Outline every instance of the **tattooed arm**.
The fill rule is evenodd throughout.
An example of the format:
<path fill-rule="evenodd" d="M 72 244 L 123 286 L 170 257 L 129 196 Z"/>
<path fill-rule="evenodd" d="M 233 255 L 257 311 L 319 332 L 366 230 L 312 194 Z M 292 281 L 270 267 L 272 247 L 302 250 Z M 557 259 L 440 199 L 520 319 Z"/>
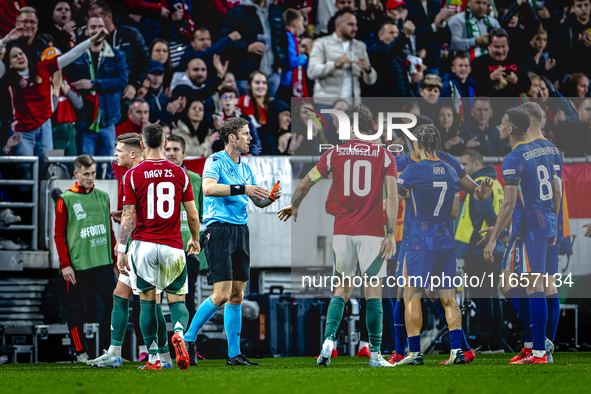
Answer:
<path fill-rule="evenodd" d="M 124 205 L 121 221 L 119 242 L 118 243 L 119 246 L 123 245 L 127 245 L 130 237 L 135 227 L 135 209 L 136 209 L 134 205 Z M 117 259 L 120 272 L 126 275 L 128 274 L 125 272 L 130 270 L 127 260 L 126 253 L 121 251 L 123 249 L 118 249 L 118 255 Z"/>
<path fill-rule="evenodd" d="M 285 207 L 278 212 L 279 220 L 286 222 L 292 215 L 296 223 L 297 219 L 299 207 L 304 199 L 311 189 L 316 183 L 312 179 L 308 173 L 298 185 L 294 192 L 291 204 Z"/>

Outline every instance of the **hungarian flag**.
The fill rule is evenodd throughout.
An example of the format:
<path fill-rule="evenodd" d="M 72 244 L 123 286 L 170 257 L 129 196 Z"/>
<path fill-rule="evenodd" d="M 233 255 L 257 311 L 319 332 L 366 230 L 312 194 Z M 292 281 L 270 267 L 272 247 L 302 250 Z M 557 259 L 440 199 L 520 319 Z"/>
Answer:
<path fill-rule="evenodd" d="M 93 117 L 94 121 L 90 126 L 89 129 L 93 131 L 98 133 L 100 128 L 100 121 L 101 113 L 99 105 L 99 100 L 98 95 L 96 91 L 90 91 L 90 92 L 86 99 L 90 104 L 94 105 Z"/>

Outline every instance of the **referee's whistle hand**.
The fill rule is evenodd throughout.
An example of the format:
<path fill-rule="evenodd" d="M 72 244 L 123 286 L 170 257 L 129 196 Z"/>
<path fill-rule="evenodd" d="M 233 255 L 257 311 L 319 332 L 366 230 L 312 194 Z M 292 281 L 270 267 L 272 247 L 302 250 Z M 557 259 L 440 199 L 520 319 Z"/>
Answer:
<path fill-rule="evenodd" d="M 270 191 L 262 187 L 258 186 L 247 185 L 245 188 L 245 194 L 250 197 L 254 197 L 260 199 L 264 199 L 268 197 L 270 193 Z"/>

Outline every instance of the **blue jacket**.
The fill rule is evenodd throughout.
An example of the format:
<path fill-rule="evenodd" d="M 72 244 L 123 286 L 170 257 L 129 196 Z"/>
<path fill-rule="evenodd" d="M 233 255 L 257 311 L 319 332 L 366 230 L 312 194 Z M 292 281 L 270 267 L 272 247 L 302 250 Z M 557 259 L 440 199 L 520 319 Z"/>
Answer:
<path fill-rule="evenodd" d="M 105 127 L 113 125 L 117 123 L 121 120 L 121 94 L 128 84 L 128 78 L 129 72 L 127 66 L 125 55 L 122 51 L 112 47 L 104 41 L 104 47 L 102 53 L 102 57 L 99 61 L 98 70 L 96 77 L 93 81 L 92 90 L 97 91 L 99 102 L 99 107 L 101 111 L 101 127 Z M 83 79 L 91 79 L 91 55 L 89 49 L 82 56 L 72 63 L 69 67 L 68 79 L 73 82 Z M 79 123 L 79 130 L 85 130 L 93 121 L 94 107 L 88 100 L 84 100 L 83 116 Z M 90 91 L 78 91 L 84 99 L 87 97 Z"/>
<path fill-rule="evenodd" d="M 174 119 L 174 115 L 167 111 L 166 108 L 170 100 L 168 96 L 164 92 L 162 86 L 159 91 L 155 93 L 150 90 L 148 92 L 144 98 L 149 105 L 150 109 L 150 117 L 149 119 L 151 123 L 155 123 L 159 120 L 170 124 Z"/>
<path fill-rule="evenodd" d="M 447 72 L 442 78 L 442 86 L 440 97 L 451 97 L 452 84 L 460 91 L 461 97 L 466 98 L 471 98 L 476 97 L 476 89 L 477 85 L 475 80 L 469 75 L 465 83 L 460 82 L 456 74 L 452 72 Z M 471 100 L 470 109 L 473 105 L 473 100 Z"/>
<path fill-rule="evenodd" d="M 368 96 L 377 97 L 413 97 L 407 75 L 407 66 L 405 62 L 405 56 L 402 51 L 404 47 L 408 42 L 408 38 L 404 34 L 400 34 L 393 42 L 387 45 L 383 41 L 378 40 L 369 47 L 368 51 L 370 62 L 375 69 L 378 75 L 378 81 L 373 85 L 365 87 Z"/>
<path fill-rule="evenodd" d="M 307 67 L 308 57 L 303 54 L 297 55 L 296 44 L 294 38 L 293 33 L 287 31 L 288 43 L 288 56 L 289 68 L 283 72 L 281 81 L 281 85 L 292 86 L 292 70 L 294 70 L 301 66 Z"/>
<path fill-rule="evenodd" d="M 254 5 L 245 5 L 243 4 L 232 8 L 228 12 L 222 30 L 222 36 L 226 36 L 234 31 L 238 31 L 242 38 L 237 41 L 233 41 L 228 45 L 234 49 L 228 52 L 231 70 L 235 75 L 237 80 L 246 80 L 252 72 L 259 69 L 262 56 L 248 52 L 248 46 L 254 42 L 258 41 L 258 35 L 263 34 L 263 28 L 261 24 Z M 274 58 L 273 71 L 277 71 L 280 67 L 283 70 L 288 68 L 287 41 L 286 29 L 281 9 L 276 5 L 270 3 L 269 10 L 269 21 L 271 33 L 271 42 Z"/>
<path fill-rule="evenodd" d="M 222 52 L 232 41 L 228 36 L 222 38 L 204 51 L 196 51 L 190 44 L 185 46 L 183 56 L 182 56 L 178 67 L 178 71 L 185 71 L 190 61 L 196 58 L 202 59 L 206 64 L 208 68 L 208 75 L 215 75 L 215 69 L 213 66 L 213 55 L 218 54 L 219 56 Z"/>
<path fill-rule="evenodd" d="M 507 153 L 508 144 L 500 139 L 500 134 L 499 127 L 491 124 L 490 122 L 488 128 L 483 131 L 479 128 L 478 124 L 474 118 L 471 118 L 469 122 L 464 126 L 463 131 L 460 136 L 464 141 L 464 143 L 477 136 L 477 140 L 481 144 L 478 146 L 473 148 L 484 156 L 503 156 Z"/>

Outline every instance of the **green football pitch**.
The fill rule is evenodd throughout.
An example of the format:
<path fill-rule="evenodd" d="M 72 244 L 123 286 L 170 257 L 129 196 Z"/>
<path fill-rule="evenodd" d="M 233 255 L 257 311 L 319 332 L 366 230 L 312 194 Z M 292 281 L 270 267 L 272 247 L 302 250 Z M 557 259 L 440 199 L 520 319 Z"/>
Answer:
<path fill-rule="evenodd" d="M 0 365 L 0 392 L 5 393 L 142 393 L 212 393 L 216 394 L 239 393 L 260 393 L 306 392 L 325 393 L 360 392 L 377 393 L 381 392 L 430 393 L 490 393 L 521 392 L 552 393 L 563 392 L 591 392 L 591 353 L 556 353 L 554 365 L 508 365 L 509 355 L 477 355 L 477 360 L 469 365 L 442 366 L 436 364 L 446 356 L 426 356 L 425 365 L 388 368 L 368 368 L 368 358 L 337 357 L 328 368 L 316 366 L 314 358 L 271 358 L 259 360 L 261 367 L 227 367 L 224 360 L 201 361 L 198 367 L 192 367 L 185 371 L 178 369 L 146 372 L 137 369 L 140 363 L 124 363 L 122 369 L 95 369 L 75 364 L 14 364 Z"/>

